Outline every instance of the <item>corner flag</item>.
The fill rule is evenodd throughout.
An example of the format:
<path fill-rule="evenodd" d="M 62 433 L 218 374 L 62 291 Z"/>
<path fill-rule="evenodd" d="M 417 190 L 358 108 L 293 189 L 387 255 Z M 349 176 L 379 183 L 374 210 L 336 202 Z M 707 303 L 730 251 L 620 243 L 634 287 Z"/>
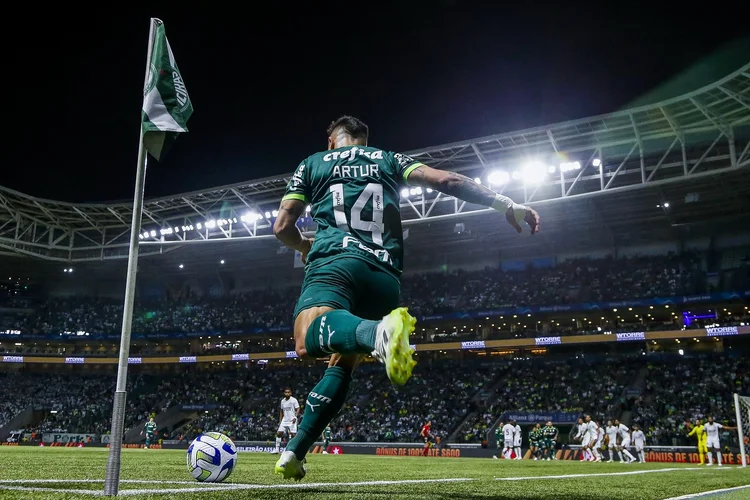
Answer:
<path fill-rule="evenodd" d="M 147 151 L 159 161 L 180 133 L 187 132 L 187 122 L 193 111 L 192 104 L 168 42 L 163 22 L 155 18 L 150 18 L 146 67 L 144 78 L 144 96 L 141 113 L 141 125 L 136 172 L 129 250 L 116 385 L 114 395 L 109 454 L 106 471 L 104 490 L 105 496 L 117 496 L 119 489 L 121 461 L 127 394 L 126 389 L 132 322 L 137 275 L 138 254 L 147 162 Z"/>
<path fill-rule="evenodd" d="M 148 152 L 158 160 L 162 158 L 177 137 L 179 133 L 187 132 L 187 122 L 193 111 L 192 104 L 168 41 L 163 21 L 153 18 L 155 33 L 148 71 L 148 80 L 144 89 L 144 98 L 142 108 L 142 119 L 143 141 Z"/>

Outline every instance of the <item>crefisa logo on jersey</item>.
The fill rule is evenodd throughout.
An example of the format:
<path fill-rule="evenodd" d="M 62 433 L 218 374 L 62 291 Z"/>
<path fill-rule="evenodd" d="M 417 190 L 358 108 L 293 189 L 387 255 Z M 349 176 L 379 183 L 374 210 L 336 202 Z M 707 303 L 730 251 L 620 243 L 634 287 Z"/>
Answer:
<path fill-rule="evenodd" d="M 617 333 L 616 335 L 617 341 L 632 341 L 645 340 L 645 332 L 627 332 L 625 333 Z"/>
<path fill-rule="evenodd" d="M 706 329 L 706 335 L 721 336 L 738 335 L 738 327 L 734 326 L 728 327 L 715 327 Z"/>
<path fill-rule="evenodd" d="M 535 345 L 539 346 L 540 345 L 550 345 L 561 344 L 561 337 L 557 336 L 555 337 L 539 337 L 535 338 Z"/>

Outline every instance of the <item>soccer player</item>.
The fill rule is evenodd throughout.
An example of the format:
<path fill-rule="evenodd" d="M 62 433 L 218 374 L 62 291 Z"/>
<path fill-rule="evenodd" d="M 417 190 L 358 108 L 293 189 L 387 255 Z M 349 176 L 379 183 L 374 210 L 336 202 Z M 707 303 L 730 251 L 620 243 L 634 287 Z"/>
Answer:
<path fill-rule="evenodd" d="M 157 425 L 155 422 L 153 417 L 150 417 L 148 421 L 144 427 L 144 431 L 141 431 L 141 435 L 143 435 L 145 430 L 146 437 L 145 442 L 145 446 L 144 444 L 145 449 L 149 449 L 152 442 L 156 440 Z"/>
<path fill-rule="evenodd" d="M 287 478 L 302 479 L 306 473 L 304 458 L 309 448 L 344 404 L 354 370 L 364 355 L 371 354 L 385 366 L 386 373 L 392 383 L 402 386 L 409 379 L 415 364 L 408 338 L 417 321 L 399 306 L 403 251 L 399 193 L 402 186 L 430 188 L 469 203 L 497 209 L 517 232 L 522 232 L 520 221 L 527 222 L 532 235 L 540 230 L 539 216 L 534 210 L 518 204 L 460 174 L 434 169 L 408 156 L 368 146 L 369 129 L 361 120 L 344 115 L 328 127 L 328 150 L 310 156 L 300 163 L 289 182 L 274 224 L 274 234 L 284 245 L 299 252 L 305 265 L 305 276 L 294 314 L 294 335 L 297 355 L 304 358 L 330 358 L 329 367 L 321 380 L 307 396 L 311 411 L 307 412 L 298 432 L 276 464 L 275 471 Z M 308 205 L 317 230 L 314 238 L 304 237 L 296 225 Z"/>
<path fill-rule="evenodd" d="M 608 420 L 607 425 L 605 429 L 606 439 L 607 448 L 609 457 L 608 462 L 611 463 L 614 461 L 614 454 L 617 449 L 617 442 L 618 428 L 614 425 L 612 420 Z M 620 459 L 622 462 L 622 457 L 620 453 Z"/>
<path fill-rule="evenodd" d="M 597 448 L 597 443 L 599 439 L 599 427 L 597 423 L 592 419 L 590 415 L 586 415 L 585 420 L 587 429 L 588 443 L 588 448 L 591 459 L 596 462 L 601 462 L 602 459 L 601 454 Z"/>
<path fill-rule="evenodd" d="M 620 460 L 623 461 L 623 452 L 628 459 L 628 461 L 624 463 L 632 463 L 636 461 L 636 458 L 630 453 L 629 449 L 631 445 L 631 434 L 630 429 L 619 421 L 619 419 L 615 419 L 614 423 L 618 430 L 619 435 L 621 440 L 620 444 L 618 448 L 619 456 Z"/>
<path fill-rule="evenodd" d="M 332 431 L 330 425 L 328 425 L 324 430 L 322 436 L 324 442 L 323 446 L 323 450 L 322 453 L 324 454 L 328 454 L 327 449 L 329 445 L 332 438 Z"/>
<path fill-rule="evenodd" d="M 601 421 L 596 421 L 597 429 L 597 437 L 596 442 L 593 448 L 597 457 L 597 461 L 600 462 L 602 461 L 602 453 L 604 445 L 605 431 L 601 425 Z"/>
<path fill-rule="evenodd" d="M 574 441 L 580 441 L 581 445 L 581 462 L 590 458 L 588 447 L 588 442 L 586 436 L 588 433 L 588 427 L 580 416 L 576 425 L 576 434 L 573 438 Z"/>
<path fill-rule="evenodd" d="M 515 438 L 516 430 L 516 424 L 515 420 L 511 420 L 503 426 L 503 436 L 504 448 L 503 455 L 505 459 L 510 459 L 514 458 L 514 450 L 513 450 Z"/>
<path fill-rule="evenodd" d="M 540 442 L 542 438 L 541 433 L 541 425 L 537 423 L 537 424 L 530 429 L 528 436 L 530 447 L 530 453 L 534 460 L 538 460 L 539 456 L 540 446 Z"/>
<path fill-rule="evenodd" d="M 502 453 L 504 446 L 503 430 L 504 424 L 502 419 L 495 428 L 494 433 L 495 438 L 496 442 L 496 455 L 493 455 L 492 459 L 499 459 L 499 457 Z"/>
<path fill-rule="evenodd" d="M 632 438 L 639 460 L 640 463 L 646 463 L 645 452 L 644 448 L 645 446 L 645 435 L 637 424 L 633 426 Z"/>
<path fill-rule="evenodd" d="M 713 416 L 708 416 L 707 423 L 703 426 L 706 434 L 706 442 L 708 461 L 708 466 L 712 466 L 713 462 L 711 453 L 712 451 L 716 454 L 718 466 L 722 467 L 722 458 L 719 433 L 720 429 L 736 430 L 736 427 L 722 426 L 724 425 L 714 422 Z"/>
<path fill-rule="evenodd" d="M 697 446 L 700 462 L 702 465 L 705 464 L 705 458 L 708 453 L 707 446 L 707 439 L 705 429 L 700 419 L 696 419 L 695 424 L 692 429 L 688 435 L 688 437 L 695 435 L 697 440 Z"/>
<path fill-rule="evenodd" d="M 513 439 L 514 451 L 516 456 L 515 460 L 522 460 L 522 453 L 521 449 L 522 443 L 522 431 L 521 426 L 514 422 L 514 441 Z"/>
<path fill-rule="evenodd" d="M 431 421 L 427 421 L 422 427 L 420 431 L 420 435 L 424 441 L 424 448 L 421 456 L 427 456 L 433 437 L 431 430 Z"/>
<path fill-rule="evenodd" d="M 552 425 L 552 421 L 547 421 L 545 426 L 542 430 L 542 435 L 544 436 L 543 445 L 546 460 L 557 459 L 555 451 L 556 449 L 556 442 L 558 438 L 559 432 L 557 428 Z"/>
<path fill-rule="evenodd" d="M 291 439 L 297 434 L 297 423 L 300 412 L 300 407 L 297 399 L 292 396 L 291 388 L 288 387 L 284 389 L 284 396 L 281 401 L 280 406 L 280 424 L 277 433 L 275 444 L 275 453 L 280 453 L 280 446 L 284 433 L 288 433 Z M 307 404 L 310 405 L 309 398 Z"/>

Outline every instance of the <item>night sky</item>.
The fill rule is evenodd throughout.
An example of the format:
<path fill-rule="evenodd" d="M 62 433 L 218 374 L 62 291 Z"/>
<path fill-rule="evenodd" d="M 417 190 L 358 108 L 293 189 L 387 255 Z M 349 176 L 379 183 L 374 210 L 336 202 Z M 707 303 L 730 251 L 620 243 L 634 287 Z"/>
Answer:
<path fill-rule="evenodd" d="M 56 13 L 39 9 L 24 16 L 23 36 L 8 30 L 3 34 L 6 83 L 5 103 L 6 139 L 0 185 L 42 197 L 72 201 L 106 201 L 132 198 L 149 17 L 161 17 L 195 109 L 187 134 L 182 136 L 162 164 L 150 159 L 146 196 L 160 196 L 290 172 L 306 156 L 326 147 L 325 126 L 341 114 L 355 114 L 371 126 L 371 144 L 391 150 L 407 150 L 618 110 L 731 40 L 748 34 L 747 20 L 737 13 L 665 7 L 663 11 L 630 3 L 617 10 L 610 6 L 581 7 L 569 2 L 546 8 L 541 1 L 498 6 L 502 2 L 315 2 L 316 7 L 293 8 L 291 2 L 242 3 L 236 10 L 195 10 L 183 2 L 145 9 L 133 8 Z"/>

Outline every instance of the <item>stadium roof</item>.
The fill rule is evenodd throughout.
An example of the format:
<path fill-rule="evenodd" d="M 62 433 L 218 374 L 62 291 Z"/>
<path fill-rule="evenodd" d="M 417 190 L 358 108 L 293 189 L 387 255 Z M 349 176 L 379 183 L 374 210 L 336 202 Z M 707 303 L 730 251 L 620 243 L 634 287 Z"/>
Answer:
<path fill-rule="evenodd" d="M 613 113 L 411 151 L 411 155 L 432 166 L 461 172 L 486 184 L 491 183 L 516 200 L 537 207 L 544 217 L 542 238 L 550 238 L 548 244 L 582 246 L 610 240 L 668 237 L 683 227 L 732 223 L 750 210 L 750 62 L 719 81 L 679 97 Z M 273 239 L 270 222 L 291 174 L 176 195 L 145 200 L 142 222 L 141 255 L 159 255 L 192 245 L 228 244 Z M 78 204 L 42 199 L 0 187 L 0 251 L 55 261 L 74 262 L 120 259 L 127 256 L 132 214 L 132 203 Z M 403 224 L 410 229 L 410 247 L 463 244 L 468 240 L 507 247 L 528 245 L 509 231 L 500 231 L 487 209 L 469 205 L 436 192 L 405 192 L 401 201 Z M 304 230 L 314 230 L 311 219 L 301 221 Z M 262 246 L 277 246 L 273 240 Z"/>

